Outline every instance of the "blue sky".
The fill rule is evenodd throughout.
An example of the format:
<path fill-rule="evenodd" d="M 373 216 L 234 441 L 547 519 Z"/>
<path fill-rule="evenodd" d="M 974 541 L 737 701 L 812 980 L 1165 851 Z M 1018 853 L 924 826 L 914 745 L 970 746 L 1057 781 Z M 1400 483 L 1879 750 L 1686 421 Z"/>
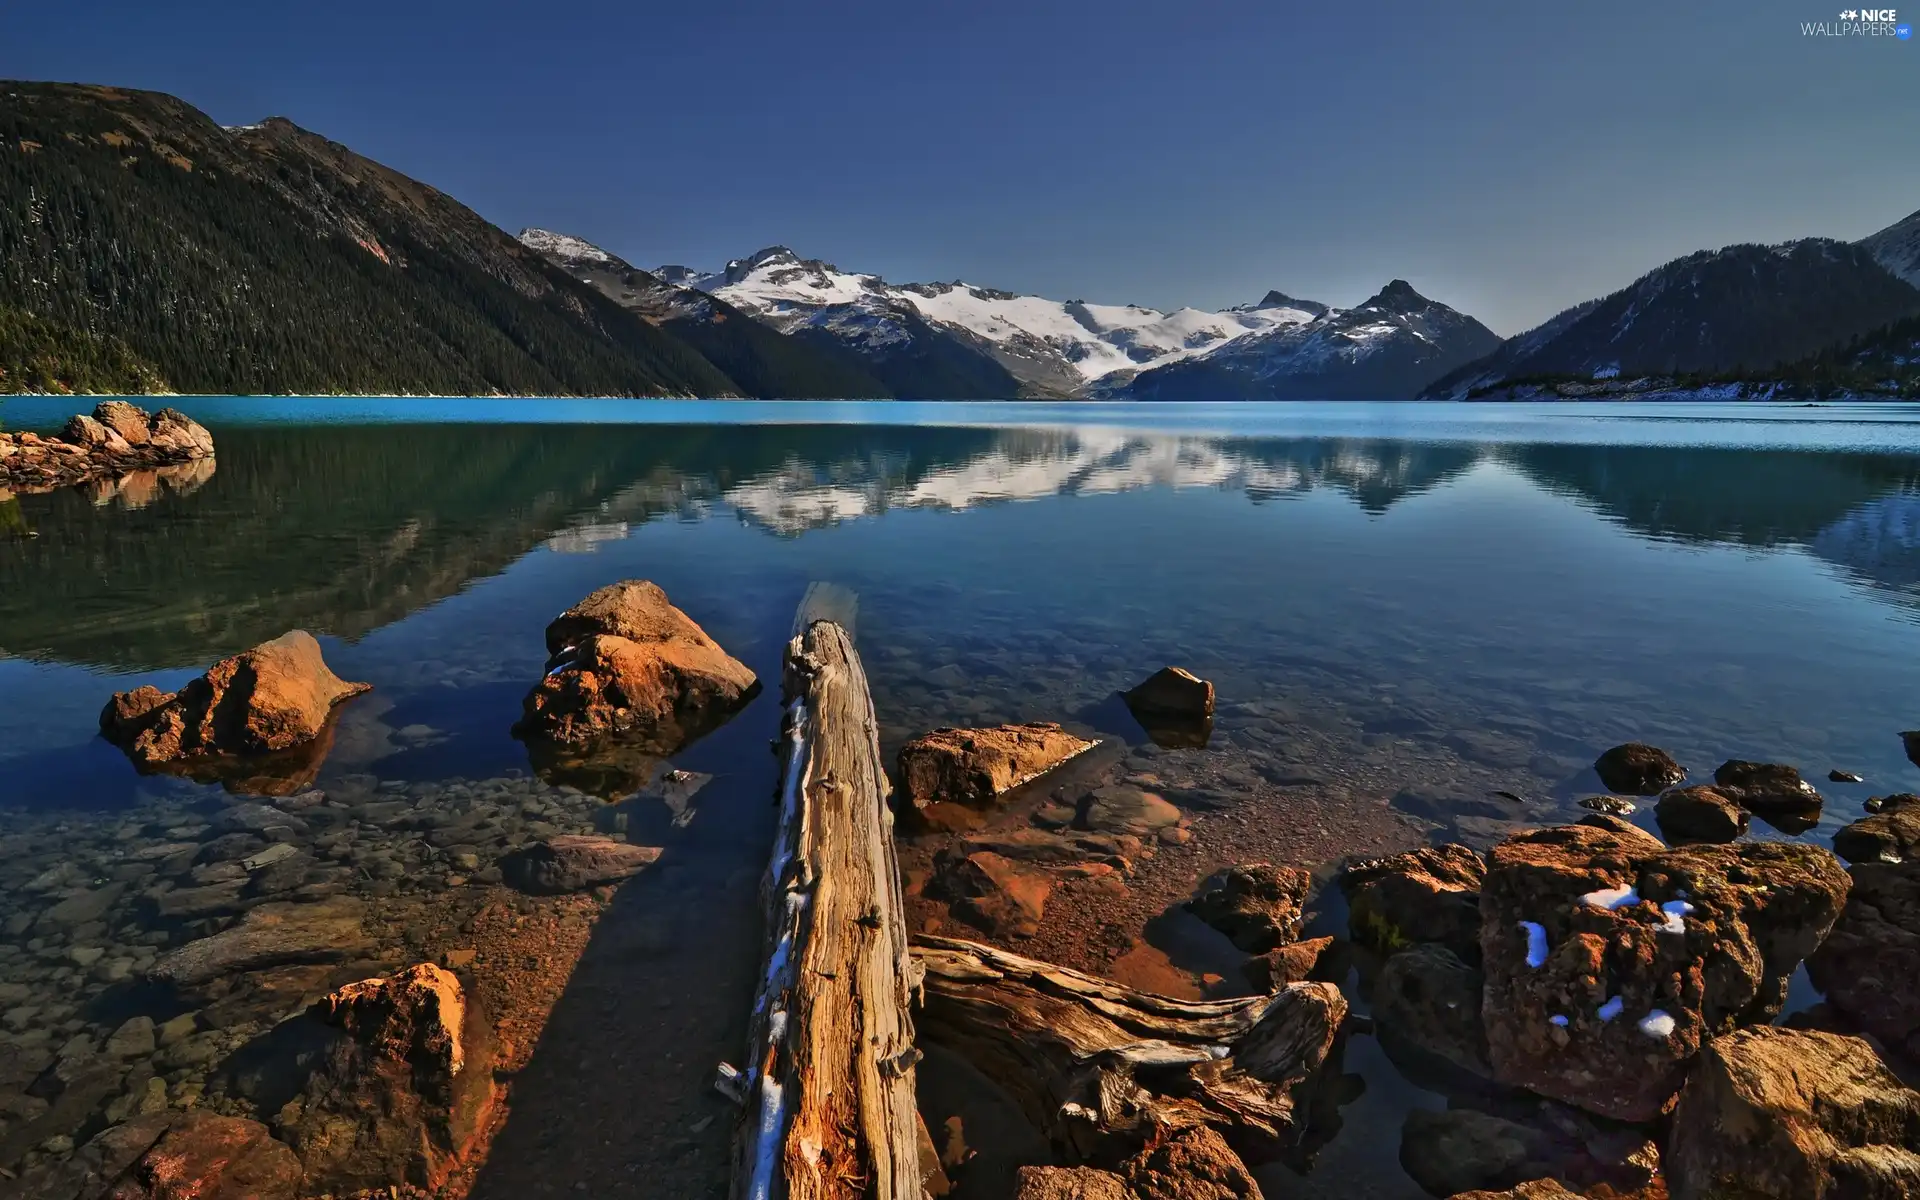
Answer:
<path fill-rule="evenodd" d="M 1838 15 L 1830 0 L 1285 3 L 1278 0 L 1068 3 L 1063 0 L 693 0 L 687 3 L 407 2 L 21 0 L 0 7 L 0 76 L 114 83 L 173 92 L 230 125 L 281 114 L 453 194 L 510 231 L 531 223 L 586 236 L 638 264 L 715 265 L 772 242 L 901 281 L 959 279 L 1061 298 L 1209 307 L 1254 300 L 1268 290 L 1351 305 L 1396 276 L 1510 334 L 1695 248 L 1818 234 L 1857 238 L 1920 207 L 1920 39 L 1807 38 L 1799 26 Z"/>

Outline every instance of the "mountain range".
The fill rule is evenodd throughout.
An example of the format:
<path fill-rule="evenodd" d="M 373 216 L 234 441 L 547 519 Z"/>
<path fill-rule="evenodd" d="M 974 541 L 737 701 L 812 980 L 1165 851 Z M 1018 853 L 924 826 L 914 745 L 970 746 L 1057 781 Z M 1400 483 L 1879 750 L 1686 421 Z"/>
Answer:
<path fill-rule="evenodd" d="M 709 271 L 671 264 L 643 270 L 581 237 L 534 228 L 513 238 L 449 196 L 281 118 L 226 128 L 174 97 L 106 86 L 0 82 L 0 391 L 593 395 L 917 399 L 1325 400 L 1674 394 L 1714 387 L 1740 394 L 1920 393 L 1920 213 L 1856 243 L 1813 238 L 1771 246 L 1739 245 L 1683 256 L 1509 340 L 1397 278 L 1347 309 L 1271 291 L 1257 302 L 1213 311 L 1055 300 L 961 282 L 896 283 L 773 246 Z"/>

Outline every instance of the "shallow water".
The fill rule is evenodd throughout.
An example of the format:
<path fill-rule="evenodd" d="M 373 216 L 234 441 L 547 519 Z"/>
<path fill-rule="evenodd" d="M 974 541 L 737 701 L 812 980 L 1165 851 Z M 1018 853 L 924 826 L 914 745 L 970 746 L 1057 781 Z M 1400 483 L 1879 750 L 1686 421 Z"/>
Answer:
<path fill-rule="evenodd" d="M 146 1003 L 139 974 L 165 947 L 232 917 L 156 917 L 157 901 L 186 877 L 152 846 L 196 841 L 237 799 L 215 786 L 137 774 L 95 732 L 107 696 L 143 682 L 173 688 L 217 659 L 297 626 L 320 634 L 333 669 L 376 689 L 344 710 L 325 761 L 283 790 L 318 787 L 343 817 L 297 834 L 314 865 L 300 886 L 363 895 L 397 919 L 373 963 L 434 943 L 408 905 L 459 906 L 504 848 L 553 829 L 614 829 L 669 850 L 662 867 L 621 891 L 528 1069 L 526 1120 L 510 1121 L 477 1195 L 587 1184 L 595 1194 L 640 1194 L 638 1174 L 696 1195 L 725 1174 L 725 1124 L 705 1086 L 714 1058 L 738 1053 L 756 948 L 753 888 L 769 835 L 777 700 L 768 694 L 674 763 L 713 776 L 682 825 L 655 799 L 606 805 L 570 783 L 628 797 L 639 780 L 538 779 L 508 729 L 542 664 L 544 622 L 597 585 L 650 577 L 729 650 L 771 681 L 795 603 L 812 579 L 852 587 L 885 748 L 933 725 L 1093 717 L 1113 691 L 1172 661 L 1215 681 L 1222 711 L 1209 748 L 1166 754 L 1136 745 L 1127 764 L 1246 802 L 1245 833 L 1210 844 L 1324 862 L 1351 850 L 1349 829 L 1486 842 L 1516 822 L 1572 819 L 1598 750 L 1631 738 L 1666 746 L 1701 779 L 1726 757 L 1795 762 L 1814 780 L 1836 767 L 1865 775 L 1862 787 L 1832 785 L 1816 841 L 1859 814 L 1861 799 L 1920 783 L 1901 751 L 1920 640 L 1920 410 L 1910 406 L 984 406 L 212 399 L 180 403 L 216 433 L 214 472 L 16 499 L 0 506 L 0 959 L 4 1045 L 51 1046 L 102 1033 Z M 1417 1195 L 1389 1160 L 1409 1093 L 1368 1042 L 1347 1055 L 1371 1087 L 1303 1187 Z M 634 1070 L 600 1081 L 591 1104 L 569 1088 L 610 1044 Z M 57 425 L 70 401 L 8 401 L 8 427 Z M 234 1005 L 220 1046 L 241 1044 L 275 1016 L 270 1005 Z M 210 1072 L 161 1062 L 154 1069 L 179 1089 Z"/>

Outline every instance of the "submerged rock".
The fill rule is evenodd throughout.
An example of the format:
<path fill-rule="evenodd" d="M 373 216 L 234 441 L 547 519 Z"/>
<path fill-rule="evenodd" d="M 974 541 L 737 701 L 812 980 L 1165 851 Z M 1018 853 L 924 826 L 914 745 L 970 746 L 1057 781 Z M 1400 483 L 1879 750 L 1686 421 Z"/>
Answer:
<path fill-rule="evenodd" d="M 123 748 L 138 765 L 150 767 L 210 756 L 248 756 L 288 750 L 317 738 L 327 724 L 335 704 L 370 690 L 371 684 L 343 682 L 325 665 L 318 642 L 305 631 L 295 630 L 243 653 L 223 660 L 174 694 L 148 686 L 115 695 L 100 715 L 102 734 Z"/>
<path fill-rule="evenodd" d="M 927 894 L 948 902 L 953 915 L 991 935 L 1030 937 L 1037 933 L 1052 886 L 1052 878 L 1045 869 L 1019 862 L 992 851 L 979 850 L 968 853 L 949 848 L 936 856 Z"/>
<path fill-rule="evenodd" d="M 1350 933 L 1354 941 L 1388 954 L 1423 942 L 1446 946 L 1467 963 L 1478 963 L 1480 951 L 1480 892 L 1487 865 L 1480 853 L 1455 843 L 1386 857 L 1349 862 L 1340 879 L 1348 900 Z"/>
<path fill-rule="evenodd" d="M 1738 801 L 1719 788 L 1703 785 L 1697 785 L 1668 791 L 1660 797 L 1655 809 L 1655 817 L 1663 835 L 1671 842 L 1725 843 L 1733 841 L 1746 832 L 1750 823 L 1748 812 Z"/>
<path fill-rule="evenodd" d="M 1075 736 L 1053 723 L 1030 723 L 971 729 L 941 728 L 915 738 L 901 747 L 896 760 L 896 780 L 902 800 L 917 807 L 944 800 L 984 808 L 1004 792 L 1032 780 L 1098 744 Z"/>
<path fill-rule="evenodd" d="M 1473 1109 L 1413 1110 L 1408 1113 L 1401 1130 L 1399 1162 L 1408 1175 L 1433 1197 L 1452 1197 L 1471 1189 L 1509 1187 L 1527 1180 L 1551 1175 L 1558 1147 L 1548 1135 L 1527 1126 Z"/>
<path fill-rule="evenodd" d="M 299 1095 L 280 1110 L 275 1126 L 300 1158 L 308 1192 L 347 1192 L 404 1182 L 429 1191 L 439 1188 L 482 1130 L 494 1102 L 489 1024 L 452 974 L 432 964 L 419 964 L 392 976 L 349 984 L 317 1002 L 310 1015 L 341 1032 L 326 1050 Z"/>
<path fill-rule="evenodd" d="M 301 1167 L 293 1152 L 257 1121 L 202 1111 L 145 1114 L 105 1129 L 64 1160 L 50 1163 L 21 1180 L 16 1195 L 25 1200 L 291 1200 L 300 1194 Z"/>
<path fill-rule="evenodd" d="M 1711 1200 L 1734 1195 L 1762 1200 L 1839 1200 L 1843 1198 L 1898 1198 L 1920 1194 L 1920 1094 L 1901 1085 L 1864 1040 L 1823 1033 L 1758 1026 L 1715 1039 L 1704 1050 L 1678 1099 L 1667 1151 L 1668 1184 L 1674 1200 Z"/>
<path fill-rule="evenodd" d="M 1229 868 L 1210 881 L 1187 907 L 1206 924 L 1226 935 L 1238 949 L 1257 955 L 1296 938 L 1303 920 L 1302 907 L 1313 881 L 1309 872 L 1296 868 L 1259 863 Z"/>
<path fill-rule="evenodd" d="M 1823 805 L 1823 798 L 1813 786 L 1802 778 L 1797 768 L 1788 765 L 1729 760 L 1716 769 L 1714 777 L 1717 789 L 1770 824 L 1789 833 L 1803 832 L 1817 824 Z"/>
<path fill-rule="evenodd" d="M 250 909 L 236 925 L 213 935 L 186 943 L 163 955 L 148 972 L 154 981 L 183 986 L 197 985 L 224 976 L 279 966 L 340 962 L 371 949 L 371 941 L 363 927 L 364 906 L 357 898 L 337 896 L 310 903 L 269 902 Z"/>
<path fill-rule="evenodd" d="M 517 890 L 538 895 L 555 895 L 576 892 L 625 880 L 657 861 L 663 852 L 659 847 L 639 845 L 591 835 L 561 835 L 509 852 L 499 863 L 505 881 Z"/>
<path fill-rule="evenodd" d="M 1683 781 L 1687 772 L 1666 751 L 1643 743 L 1626 743 L 1607 750 L 1594 762 L 1594 768 L 1609 791 L 1642 796 L 1654 795 Z"/>
<path fill-rule="evenodd" d="M 1596 813 L 1624 817 L 1637 811 L 1637 804 L 1632 800 L 1622 796 L 1606 795 L 1594 795 L 1581 798 L 1578 802 L 1579 806 Z"/>
<path fill-rule="evenodd" d="M 1177 826 L 1182 817 L 1179 808 L 1157 794 L 1124 784 L 1111 784 L 1096 789 L 1085 798 L 1076 820 L 1077 825 L 1094 832 L 1141 837 L 1151 836 L 1161 830 Z"/>
<path fill-rule="evenodd" d="M 1483 975 L 1442 945 L 1427 943 L 1398 952 L 1388 959 L 1373 987 L 1373 1013 L 1384 1044 L 1406 1047 L 1482 1078 L 1492 1077 L 1482 1016 Z"/>
<path fill-rule="evenodd" d="M 545 636 L 550 655 L 546 676 L 526 697 L 516 736 L 579 747 L 616 735 L 627 735 L 656 753 L 670 753 L 722 723 L 758 692 L 758 682 L 752 670 L 728 655 L 697 624 L 670 603 L 660 587 L 646 581 L 625 581 L 596 591 L 550 623 Z"/>
<path fill-rule="evenodd" d="M 1641 1121 L 1657 1117 L 1680 1087 L 1688 1063 L 1708 1037 L 1778 1015 L 1790 975 L 1831 929 L 1847 896 L 1849 880 L 1829 851 L 1793 842 L 1665 848 L 1655 839 L 1572 825 L 1520 835 L 1494 848 L 1482 897 L 1485 1025 L 1495 1079 L 1622 1120 Z"/>

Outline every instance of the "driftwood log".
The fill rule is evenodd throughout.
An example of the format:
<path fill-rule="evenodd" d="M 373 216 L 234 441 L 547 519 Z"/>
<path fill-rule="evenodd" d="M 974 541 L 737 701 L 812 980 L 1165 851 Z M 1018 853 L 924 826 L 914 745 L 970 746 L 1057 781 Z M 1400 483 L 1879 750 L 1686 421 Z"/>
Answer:
<path fill-rule="evenodd" d="M 721 1072 L 745 1106 L 737 1141 L 732 1195 L 738 1200 L 922 1199 L 923 1185 L 914 1067 L 918 1057 L 908 1003 L 918 975 L 909 955 L 888 794 L 869 689 L 850 631 L 852 594 L 816 584 L 798 613 L 783 672 L 786 704 L 779 825 L 764 888 L 769 951 L 751 1022 L 747 1072 Z"/>
<path fill-rule="evenodd" d="M 1198 1126 L 1212 1127 L 1248 1163 L 1283 1158 L 1298 1136 L 1294 1091 L 1311 1082 L 1333 1048 L 1348 1009 L 1336 985 L 1298 982 L 1267 996 L 1211 1001 L 1185 1001 L 1139 992 L 1099 978 L 969 941 L 924 936 L 914 939 L 913 956 L 924 969 L 920 1031 L 929 1041 L 955 1050 L 1008 1093 L 1066 1160 L 1108 1167 L 1161 1137 Z"/>

